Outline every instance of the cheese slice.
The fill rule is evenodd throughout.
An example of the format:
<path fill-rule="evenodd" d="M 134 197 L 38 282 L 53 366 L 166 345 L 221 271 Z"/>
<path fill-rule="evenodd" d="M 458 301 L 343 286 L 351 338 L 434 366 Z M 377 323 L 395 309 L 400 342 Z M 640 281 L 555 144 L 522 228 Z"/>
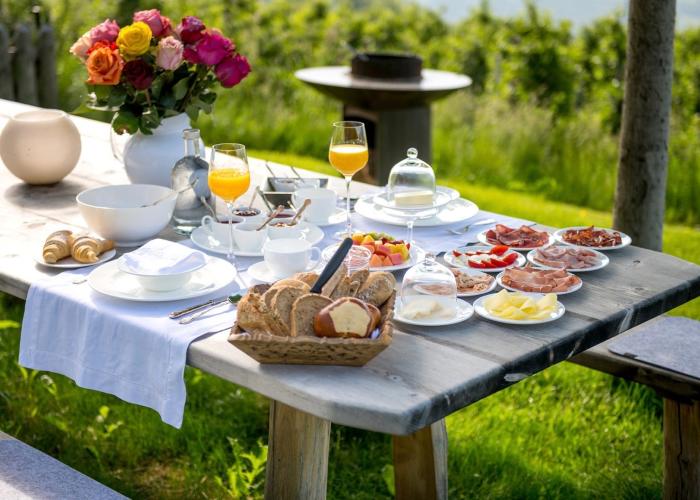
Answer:
<path fill-rule="evenodd" d="M 394 199 L 396 206 L 409 206 L 432 205 L 433 201 L 433 192 L 429 190 L 423 190 L 421 191 L 411 191 L 395 193 L 394 195 Z"/>
<path fill-rule="evenodd" d="M 401 308 L 401 316 L 407 319 L 412 320 L 433 318 L 434 319 L 451 317 L 454 313 L 454 311 L 442 304 L 437 300 L 425 297 L 418 297 L 413 299 Z"/>

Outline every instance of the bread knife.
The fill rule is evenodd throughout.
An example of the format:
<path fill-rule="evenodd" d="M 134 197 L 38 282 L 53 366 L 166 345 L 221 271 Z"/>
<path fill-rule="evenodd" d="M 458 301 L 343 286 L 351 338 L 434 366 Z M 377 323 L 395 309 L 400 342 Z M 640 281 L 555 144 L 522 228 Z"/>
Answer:
<path fill-rule="evenodd" d="M 312 287 L 310 292 L 320 294 L 323 287 L 330 279 L 341 265 L 353 245 L 353 242 L 351 238 L 345 238 L 340 244 L 338 248 L 329 261 Z"/>

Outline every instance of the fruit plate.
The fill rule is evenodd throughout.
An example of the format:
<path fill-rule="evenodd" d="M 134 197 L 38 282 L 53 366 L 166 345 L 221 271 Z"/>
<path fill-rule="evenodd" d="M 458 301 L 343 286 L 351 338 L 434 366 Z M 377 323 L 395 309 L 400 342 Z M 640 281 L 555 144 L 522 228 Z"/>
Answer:
<path fill-rule="evenodd" d="M 409 259 L 398 265 L 370 266 L 370 271 L 385 271 L 390 272 L 402 270 L 410 267 L 414 265 L 425 258 L 426 252 L 414 244 L 409 251 Z M 322 250 L 322 258 L 325 262 L 329 261 L 332 256 L 338 248 L 338 244 L 333 244 Z"/>
<path fill-rule="evenodd" d="M 486 245 L 473 245 L 475 246 L 459 247 L 445 253 L 444 259 L 447 264 L 453 267 L 465 269 L 473 269 L 485 272 L 499 272 L 512 267 L 522 267 L 526 262 L 525 256 L 511 249 L 507 250 L 503 255 L 508 255 L 513 254 L 517 255 L 515 260 L 511 265 L 489 268 L 473 267 L 465 263 L 453 254 L 454 250 L 460 253 L 474 251 L 488 252 L 494 247 Z"/>
<path fill-rule="evenodd" d="M 227 341 L 261 364 L 333 365 L 354 366 L 362 366 L 375 357 L 390 345 L 393 337 L 393 325 L 392 321 L 395 297 L 394 293 L 380 309 L 382 316 L 382 321 L 378 336 L 373 339 L 341 338 L 324 338 L 312 336 L 294 337 L 284 337 L 270 334 L 266 332 L 246 333 L 235 323 Z"/>

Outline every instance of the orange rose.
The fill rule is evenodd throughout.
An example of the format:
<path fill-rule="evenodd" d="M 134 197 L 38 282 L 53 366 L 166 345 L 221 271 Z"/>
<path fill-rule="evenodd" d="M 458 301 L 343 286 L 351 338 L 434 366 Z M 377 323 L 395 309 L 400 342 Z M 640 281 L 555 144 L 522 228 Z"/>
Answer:
<path fill-rule="evenodd" d="M 98 43 L 90 49 L 86 65 L 89 76 L 87 83 L 97 85 L 115 85 L 119 83 L 122 71 L 125 62 L 114 44 L 102 44 Z"/>

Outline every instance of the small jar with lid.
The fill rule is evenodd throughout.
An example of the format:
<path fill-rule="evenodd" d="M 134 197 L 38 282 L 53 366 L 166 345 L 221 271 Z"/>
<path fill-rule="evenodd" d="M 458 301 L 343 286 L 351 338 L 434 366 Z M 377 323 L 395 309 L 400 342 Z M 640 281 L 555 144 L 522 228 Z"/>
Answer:
<path fill-rule="evenodd" d="M 392 202 L 396 208 L 405 207 L 412 207 L 429 206 L 433 204 L 436 190 L 436 180 L 434 172 L 430 165 L 418 158 L 418 150 L 410 147 L 407 152 L 407 157 L 392 167 L 389 175 L 387 187 L 387 199 Z"/>

